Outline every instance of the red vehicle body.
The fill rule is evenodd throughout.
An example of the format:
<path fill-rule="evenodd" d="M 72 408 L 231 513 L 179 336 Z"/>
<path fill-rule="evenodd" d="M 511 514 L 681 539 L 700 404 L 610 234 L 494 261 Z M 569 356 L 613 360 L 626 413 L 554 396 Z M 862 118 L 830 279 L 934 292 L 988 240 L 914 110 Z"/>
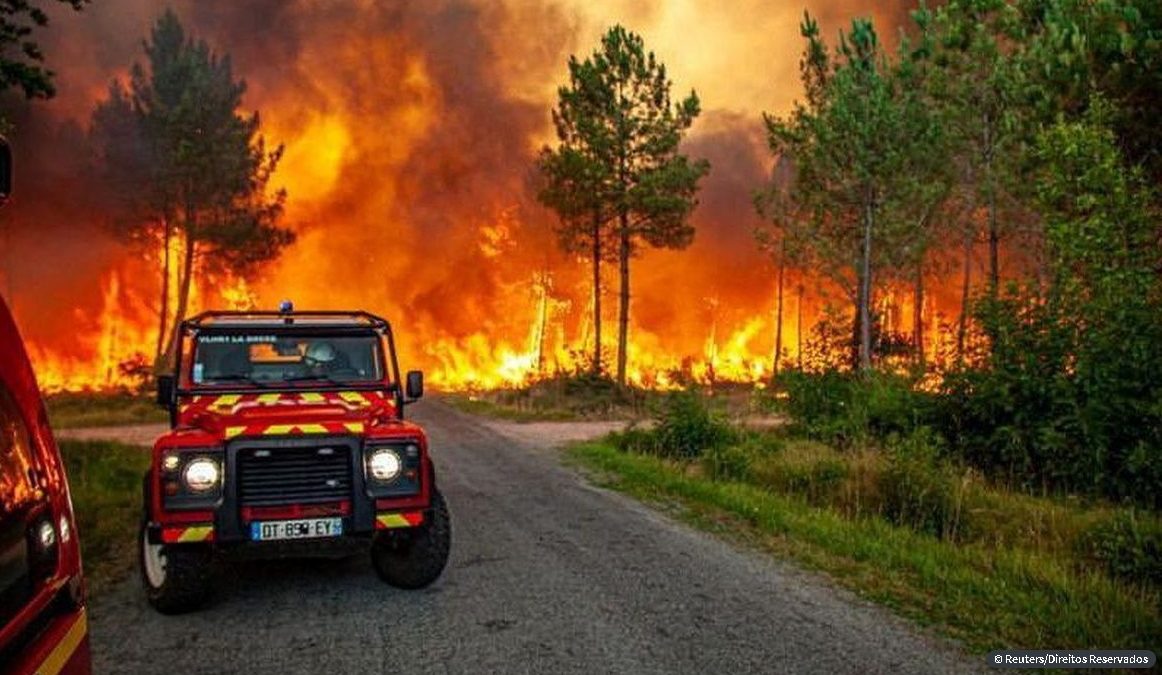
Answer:
<path fill-rule="evenodd" d="M 76 527 L 65 471 L 26 352 L 6 304 L 0 299 L 0 626 L 0 672 L 85 674 L 90 672 L 90 651 L 84 595 L 85 590 Z"/>
<path fill-rule="evenodd" d="M 159 401 L 170 409 L 173 430 L 157 439 L 143 488 L 145 513 L 141 542 L 142 576 L 148 598 L 158 610 L 169 613 L 194 609 L 208 597 L 217 565 L 232 553 L 288 555 L 335 543 L 369 543 L 375 568 L 386 582 L 405 588 L 424 587 L 440 575 L 448 556 L 450 526 L 422 427 L 403 419 L 403 405 L 422 396 L 422 374 L 408 373 L 406 395 L 401 387 L 391 328 L 385 320 L 362 312 L 285 312 L 277 313 L 209 312 L 184 322 L 180 331 L 176 373 L 159 379 Z M 311 353 L 345 364 L 328 373 L 318 372 Z"/>

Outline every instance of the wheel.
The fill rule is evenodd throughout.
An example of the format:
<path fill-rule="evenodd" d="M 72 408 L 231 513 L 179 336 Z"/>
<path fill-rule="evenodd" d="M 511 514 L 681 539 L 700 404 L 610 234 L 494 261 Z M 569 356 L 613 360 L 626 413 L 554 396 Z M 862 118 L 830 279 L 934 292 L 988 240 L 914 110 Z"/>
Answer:
<path fill-rule="evenodd" d="M 195 610 L 203 605 L 212 591 L 215 560 L 210 546 L 193 544 L 171 545 L 150 543 L 147 531 L 147 518 L 143 518 L 139 534 L 139 560 L 143 585 L 147 599 L 156 610 L 164 614 L 178 614 Z"/>
<path fill-rule="evenodd" d="M 371 548 L 372 562 L 379 577 L 388 584 L 403 589 L 418 589 L 428 586 L 438 578 L 446 565 L 450 553 L 451 535 L 450 518 L 446 503 L 440 492 L 435 490 L 432 497 L 431 509 L 425 513 L 425 522 L 418 527 L 406 530 L 386 531 L 376 535 Z"/>

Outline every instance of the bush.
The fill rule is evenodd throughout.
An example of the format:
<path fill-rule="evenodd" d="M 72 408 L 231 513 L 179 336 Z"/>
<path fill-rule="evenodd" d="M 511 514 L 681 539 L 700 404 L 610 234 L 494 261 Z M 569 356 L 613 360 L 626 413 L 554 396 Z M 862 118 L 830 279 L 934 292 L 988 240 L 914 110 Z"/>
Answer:
<path fill-rule="evenodd" d="M 785 409 L 798 431 L 812 438 L 837 445 L 843 448 L 865 444 L 873 438 L 882 439 L 893 433 L 908 433 L 925 422 L 930 405 L 927 400 L 929 395 L 916 390 L 912 378 L 895 374 L 878 372 L 858 373 L 835 370 L 818 372 L 788 371 L 780 375 L 779 384 L 786 393 Z"/>
<path fill-rule="evenodd" d="M 1126 510 L 1120 512 L 1110 519 L 1100 522 L 1092 527 L 1078 540 L 1078 555 L 1103 568 L 1112 576 L 1134 583 L 1145 583 L 1162 587 L 1162 520 L 1147 513 Z"/>
<path fill-rule="evenodd" d="M 706 474 L 716 480 L 728 480 L 745 481 L 750 480 L 756 457 L 770 452 L 769 446 L 757 437 L 750 437 L 738 443 L 722 446 L 709 448 L 703 456 L 703 464 Z"/>
<path fill-rule="evenodd" d="M 824 445 L 808 441 L 791 443 L 775 452 L 765 456 L 752 467 L 752 474 L 755 482 L 776 492 L 803 496 L 814 506 L 834 506 L 844 483 L 850 475 L 851 470 L 843 455 Z"/>
<path fill-rule="evenodd" d="M 656 418 L 657 425 L 654 431 L 656 445 L 654 451 L 662 456 L 679 459 L 694 459 L 711 449 L 721 448 L 735 441 L 738 435 L 733 427 L 716 412 L 711 410 L 704 398 L 695 391 L 674 392 L 667 396 Z"/>
<path fill-rule="evenodd" d="M 921 428 L 906 436 L 895 436 L 888 440 L 888 461 L 881 479 L 884 517 L 890 522 L 945 539 L 955 540 L 960 530 L 964 489 L 968 481 L 960 470 L 940 456 L 939 438 L 929 429 Z"/>
<path fill-rule="evenodd" d="M 657 436 L 654 430 L 631 426 L 620 432 L 614 432 L 609 435 L 610 442 L 621 452 L 633 452 L 643 454 L 656 454 L 657 448 Z"/>

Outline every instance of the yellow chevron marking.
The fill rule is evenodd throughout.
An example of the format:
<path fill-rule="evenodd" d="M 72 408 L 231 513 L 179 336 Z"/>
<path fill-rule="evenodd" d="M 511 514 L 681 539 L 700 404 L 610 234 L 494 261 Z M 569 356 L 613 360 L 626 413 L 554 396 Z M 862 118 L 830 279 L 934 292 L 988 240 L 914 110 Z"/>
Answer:
<path fill-rule="evenodd" d="M 411 527 L 411 525 L 401 514 L 381 514 L 377 515 L 377 522 L 386 528 L 392 528 Z"/>
<path fill-rule="evenodd" d="M 276 393 L 266 393 L 258 396 L 256 400 L 261 405 L 269 405 L 278 403 L 282 394 Z"/>
<path fill-rule="evenodd" d="M 241 434 L 245 431 L 245 427 L 241 426 L 235 426 L 231 427 L 227 427 L 225 430 L 225 438 L 232 438 L 237 436 Z"/>
<path fill-rule="evenodd" d="M 284 424 L 278 425 L 271 425 L 265 428 L 262 432 L 263 435 L 283 435 L 291 433 L 296 427 L 296 425 Z"/>
<path fill-rule="evenodd" d="M 345 401 L 361 407 L 370 405 L 366 398 L 361 393 L 352 391 L 347 391 L 345 392 L 339 392 L 338 396 Z"/>
<path fill-rule="evenodd" d="M 193 526 L 185 529 L 177 541 L 182 542 L 199 542 L 207 540 L 213 532 L 213 526 Z"/>
<path fill-rule="evenodd" d="M 365 428 L 364 423 L 358 422 L 349 422 L 343 424 L 350 432 L 358 434 L 363 432 Z"/>
<path fill-rule="evenodd" d="M 226 394 L 217 397 L 217 399 L 209 404 L 209 407 L 218 408 L 231 408 L 240 400 L 241 396 L 240 394 Z"/>
<path fill-rule="evenodd" d="M 300 401 L 307 403 L 319 403 L 323 402 L 327 399 L 323 394 L 316 392 L 305 392 L 300 395 Z"/>
<path fill-rule="evenodd" d="M 328 433 L 328 429 L 322 424 L 302 424 L 297 426 L 301 433 Z"/>

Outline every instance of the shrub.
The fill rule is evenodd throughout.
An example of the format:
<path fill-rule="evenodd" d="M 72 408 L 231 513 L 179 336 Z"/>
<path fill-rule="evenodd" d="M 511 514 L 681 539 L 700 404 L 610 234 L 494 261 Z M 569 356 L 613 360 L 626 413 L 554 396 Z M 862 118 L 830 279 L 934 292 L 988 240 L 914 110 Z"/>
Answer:
<path fill-rule="evenodd" d="M 929 429 L 921 428 L 906 436 L 893 436 L 887 443 L 888 461 L 881 478 L 884 517 L 890 522 L 945 539 L 954 540 L 959 533 L 964 490 L 967 481 L 961 471 L 940 456 L 939 438 Z"/>
<path fill-rule="evenodd" d="M 752 467 L 752 474 L 755 482 L 777 492 L 803 496 L 814 506 L 832 506 L 850 472 L 850 468 L 843 455 L 825 445 L 808 441 L 788 443 L 787 446 L 765 456 Z"/>
<path fill-rule="evenodd" d="M 1162 587 L 1162 520 L 1150 514 L 1132 510 L 1123 510 L 1111 518 L 1098 523 L 1085 532 L 1078 542 L 1078 555 L 1105 569 L 1109 575 L 1134 583 L 1145 583 Z"/>
<path fill-rule="evenodd" d="M 704 398 L 695 391 L 674 392 L 667 396 L 656 418 L 657 425 L 654 432 L 656 444 L 654 451 L 663 456 L 679 459 L 691 459 L 699 457 L 707 450 L 723 447 L 736 440 L 737 434 L 732 426 L 716 412 L 711 410 Z"/>
<path fill-rule="evenodd" d="M 709 448 L 703 456 L 703 465 L 707 475 L 716 480 L 729 480 L 746 481 L 751 479 L 753 466 L 757 457 L 770 452 L 769 444 L 765 443 L 758 437 L 751 436 L 738 443 Z"/>
<path fill-rule="evenodd" d="M 655 431 L 634 426 L 629 426 L 624 431 L 611 433 L 609 438 L 614 447 L 623 452 L 633 452 L 643 454 L 655 454 L 657 449 L 657 436 Z"/>
<path fill-rule="evenodd" d="M 916 390 L 912 377 L 882 372 L 857 373 L 837 370 L 828 370 L 821 372 L 788 371 L 780 375 L 779 384 L 787 394 L 784 407 L 798 431 L 812 438 L 837 445 L 844 448 L 862 444 L 873 438 L 884 438 L 893 433 L 906 434 L 926 422 L 929 395 Z"/>

